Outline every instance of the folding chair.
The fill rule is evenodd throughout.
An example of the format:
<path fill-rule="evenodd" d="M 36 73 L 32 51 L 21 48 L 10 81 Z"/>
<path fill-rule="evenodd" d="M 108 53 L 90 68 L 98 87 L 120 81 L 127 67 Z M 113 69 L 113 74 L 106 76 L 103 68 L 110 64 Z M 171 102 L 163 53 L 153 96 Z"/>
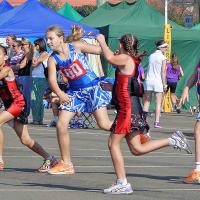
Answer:
<path fill-rule="evenodd" d="M 70 128 L 93 128 L 95 127 L 96 121 L 92 114 L 93 113 L 81 113 L 81 116 L 79 116 L 75 115 L 73 119 L 71 120 L 70 125 L 71 123 Z"/>
<path fill-rule="evenodd" d="M 83 123 L 84 128 L 94 128 L 96 123 L 96 121 L 92 113 L 82 113 Z"/>

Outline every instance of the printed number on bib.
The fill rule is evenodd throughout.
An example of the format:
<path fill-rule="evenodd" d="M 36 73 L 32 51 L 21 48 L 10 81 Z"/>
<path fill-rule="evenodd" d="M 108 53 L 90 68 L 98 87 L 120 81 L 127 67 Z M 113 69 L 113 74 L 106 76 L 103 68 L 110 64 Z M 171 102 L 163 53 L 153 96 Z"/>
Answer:
<path fill-rule="evenodd" d="M 69 80 L 75 80 L 79 78 L 85 74 L 86 74 L 86 70 L 83 67 L 81 63 L 77 60 L 76 60 L 71 64 L 66 67 L 67 68 L 62 68 L 61 70 L 64 76 Z"/>

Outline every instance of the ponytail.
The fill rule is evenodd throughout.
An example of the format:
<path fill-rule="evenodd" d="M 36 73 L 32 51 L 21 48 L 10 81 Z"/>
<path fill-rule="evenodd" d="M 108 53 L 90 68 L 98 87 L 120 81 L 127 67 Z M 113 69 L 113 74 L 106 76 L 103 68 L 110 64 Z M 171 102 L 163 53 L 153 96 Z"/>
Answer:
<path fill-rule="evenodd" d="M 80 27 L 75 25 L 71 27 L 72 31 L 72 34 L 66 37 L 66 42 L 70 42 L 79 41 L 83 36 L 83 29 Z"/>

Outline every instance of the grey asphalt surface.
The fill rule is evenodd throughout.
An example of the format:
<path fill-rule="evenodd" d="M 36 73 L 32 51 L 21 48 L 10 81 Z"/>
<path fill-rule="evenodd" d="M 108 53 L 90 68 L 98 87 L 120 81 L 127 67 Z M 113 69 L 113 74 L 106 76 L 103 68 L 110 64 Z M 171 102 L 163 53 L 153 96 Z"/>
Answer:
<path fill-rule="evenodd" d="M 134 193 L 131 195 L 106 195 L 102 193 L 102 189 L 106 188 L 115 181 L 115 176 L 107 145 L 107 140 L 109 133 L 98 129 L 71 129 L 71 138 L 72 160 L 75 166 L 76 175 L 49 175 L 45 173 L 38 173 L 35 169 L 42 163 L 42 159 L 37 155 L 21 145 L 13 130 L 5 124 L 4 128 L 5 136 L 5 147 L 4 158 L 6 165 L 5 171 L 0 172 L 0 200 L 69 200 L 84 200 L 91 199 L 95 200 L 114 199 L 161 200 L 187 200 L 200 199 L 200 185 L 190 184 L 183 184 L 180 179 L 188 175 L 194 166 L 194 154 L 189 155 L 184 152 L 179 152 L 170 147 L 165 148 L 139 157 L 132 156 L 128 150 L 125 141 L 122 146 L 125 159 L 128 180 L 134 188 Z M 193 151 L 194 153 L 194 144 L 193 129 L 195 121 L 195 117 L 188 112 L 183 112 L 179 114 L 174 113 L 162 114 L 161 121 L 163 128 L 159 129 L 151 128 L 151 133 L 152 139 L 167 137 L 175 130 L 182 130 L 190 142 Z M 56 137 L 56 132 L 55 128 L 48 128 L 43 125 L 37 126 L 29 125 L 29 130 L 32 137 L 36 140 L 49 152 L 59 158 L 60 155 Z M 51 116 L 51 111 L 45 110 L 45 123 L 49 123 Z M 152 117 L 147 119 L 152 126 L 154 118 Z M 114 113 L 112 109 L 109 112 L 111 118 L 114 118 Z"/>

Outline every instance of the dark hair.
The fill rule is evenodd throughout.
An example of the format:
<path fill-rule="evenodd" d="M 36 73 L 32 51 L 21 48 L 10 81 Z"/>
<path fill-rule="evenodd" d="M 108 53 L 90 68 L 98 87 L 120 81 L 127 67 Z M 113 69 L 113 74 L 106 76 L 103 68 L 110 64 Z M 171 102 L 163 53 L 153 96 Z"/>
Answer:
<path fill-rule="evenodd" d="M 5 56 L 6 54 L 7 56 L 7 48 L 4 46 L 0 45 L 0 50 L 1 48 Z"/>
<path fill-rule="evenodd" d="M 22 41 L 20 40 L 15 40 L 14 43 L 15 43 L 19 46 L 22 46 Z"/>
<path fill-rule="evenodd" d="M 17 39 L 16 35 L 13 34 L 10 34 L 6 36 L 9 37 L 13 40 L 16 40 Z"/>
<path fill-rule="evenodd" d="M 46 44 L 45 40 L 42 38 L 40 38 L 34 41 L 34 45 L 38 45 L 39 47 L 39 52 L 42 52 L 47 51 Z"/>
<path fill-rule="evenodd" d="M 178 69 L 178 64 L 179 64 L 177 55 L 174 53 L 173 52 L 171 58 L 172 56 L 172 60 L 171 64 L 172 62 L 172 66 L 174 69 Z M 177 58 L 177 62 L 174 62 L 174 58 Z"/>
<path fill-rule="evenodd" d="M 164 40 L 160 40 L 156 42 L 155 43 L 155 44 L 158 49 L 159 46 L 164 44 L 165 43 Z"/>
<path fill-rule="evenodd" d="M 139 47 L 139 42 L 138 40 L 134 35 L 130 34 L 125 34 L 127 35 L 123 35 L 120 39 L 121 40 L 119 40 L 123 47 L 125 51 L 126 51 L 133 57 L 135 57 L 137 54 Z"/>

